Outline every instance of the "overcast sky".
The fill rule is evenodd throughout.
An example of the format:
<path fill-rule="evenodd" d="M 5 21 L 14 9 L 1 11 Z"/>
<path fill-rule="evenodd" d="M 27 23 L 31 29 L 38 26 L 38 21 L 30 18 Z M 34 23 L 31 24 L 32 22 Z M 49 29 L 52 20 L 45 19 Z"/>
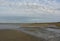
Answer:
<path fill-rule="evenodd" d="M 37 23 L 42 22 L 60 22 L 60 0 L 0 0 L 0 22 L 13 22 L 26 23 L 39 22 Z M 7 19 L 7 17 L 8 17 L 8 18 Z"/>

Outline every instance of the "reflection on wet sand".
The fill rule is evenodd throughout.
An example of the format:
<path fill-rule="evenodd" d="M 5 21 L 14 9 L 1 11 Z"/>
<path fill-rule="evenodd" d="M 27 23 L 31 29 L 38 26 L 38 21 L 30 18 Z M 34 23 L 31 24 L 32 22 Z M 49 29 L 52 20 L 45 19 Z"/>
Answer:
<path fill-rule="evenodd" d="M 19 30 L 30 35 L 34 35 L 33 36 L 41 38 L 46 40 L 47 41 L 47 40 L 50 41 L 51 40 L 52 41 L 56 41 L 60 40 L 60 29 L 58 29 L 46 28 L 34 27 L 36 28 L 32 27 L 19 27 L 21 28 L 17 30 Z"/>
<path fill-rule="evenodd" d="M 37 25 L 35 24 L 33 25 L 32 23 L 32 26 L 29 26 L 29 27 L 27 26 L 27 27 L 26 26 L 24 27 L 21 26 L 21 24 L 0 24 L 0 32 L 1 34 L 0 34 L 2 38 L 0 40 L 3 38 L 4 39 L 5 36 L 4 35 L 6 35 L 6 38 L 8 35 L 9 39 L 6 39 L 6 40 L 9 40 L 9 39 L 14 39 L 14 40 L 11 40 L 11 41 L 14 41 L 15 40 L 16 41 L 16 40 L 19 40 L 20 41 L 19 39 L 21 39 L 21 37 L 23 37 L 24 39 L 28 39 L 29 41 L 31 40 L 31 41 L 40 41 L 41 40 L 45 41 L 46 40 L 46 41 L 59 41 L 60 40 L 60 30 L 59 27 L 54 25 L 53 26 L 51 25 L 50 26 L 48 25 L 48 28 L 47 25 L 45 25 L 43 26 L 41 25 L 37 27 Z M 30 37 L 30 36 L 33 36 L 31 37 L 32 39 L 29 38 L 29 39 L 28 38 L 24 38 L 24 36 L 26 34 L 26 35 L 29 35 L 29 36 L 25 36 L 25 37 Z M 18 36 L 13 36 L 13 33 L 19 36 Z M 22 34 L 22 36 L 20 36 L 21 32 L 25 34 Z M 20 38 L 18 38 L 16 39 L 16 37 L 18 37 L 18 36 L 20 37 Z M 15 37 L 15 38 L 12 38 L 12 36 Z M 10 37 L 9 35 L 11 35 L 11 38 Z M 33 26 L 36 25 L 35 27 Z M 34 37 L 36 37 L 35 39 Z M 10 34 L 7 33 L 10 33 Z M 12 32 L 14 32 L 12 33 Z M 17 32 L 15 33 L 15 32 Z M 29 24 L 30 25 L 30 24 Z M 20 33 L 20 34 L 19 33 Z M 4 37 L 3 36 L 4 36 Z M 16 40 L 15 39 L 16 39 Z M 32 40 L 33 39 L 33 40 Z M 38 40 L 37 39 L 38 39 Z M 4 41 L 4 40 L 3 41 Z M 27 40 L 26 41 L 27 41 Z"/>

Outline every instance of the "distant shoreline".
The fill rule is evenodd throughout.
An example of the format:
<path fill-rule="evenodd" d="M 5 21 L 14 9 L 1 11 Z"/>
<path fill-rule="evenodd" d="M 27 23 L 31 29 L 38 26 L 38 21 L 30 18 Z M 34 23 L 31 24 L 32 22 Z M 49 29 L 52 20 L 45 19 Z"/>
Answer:
<path fill-rule="evenodd" d="M 0 23 L 1 24 L 25 24 L 25 23 Z M 60 23 L 60 22 L 41 22 L 42 23 Z M 29 23 L 26 23 L 26 25 L 27 24 Z M 36 21 L 36 23 L 37 23 L 37 22 Z M 40 22 L 39 22 L 39 23 L 40 23 Z"/>

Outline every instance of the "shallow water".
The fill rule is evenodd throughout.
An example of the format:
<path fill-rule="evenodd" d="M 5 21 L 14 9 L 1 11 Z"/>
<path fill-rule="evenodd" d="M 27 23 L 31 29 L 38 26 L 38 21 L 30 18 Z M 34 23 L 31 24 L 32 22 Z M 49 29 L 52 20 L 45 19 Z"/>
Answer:
<path fill-rule="evenodd" d="M 54 41 L 60 40 L 60 31 L 59 33 L 60 30 L 58 29 L 54 29 L 50 28 L 42 29 L 41 28 L 39 29 L 38 27 L 34 28 L 30 27 L 29 28 L 25 27 L 23 28 L 20 27 L 20 29 L 17 29 L 23 32 L 34 36 L 48 40 L 51 39 L 49 40 L 53 39 L 51 40 Z M 36 30 L 36 28 L 37 28 L 37 29 Z M 32 30 L 32 31 L 31 32 L 31 30 Z M 56 38 L 58 39 L 55 39 Z"/>
<path fill-rule="evenodd" d="M 52 31 L 58 33 L 60 33 L 60 29 L 56 29 L 48 28 L 45 30 Z"/>
<path fill-rule="evenodd" d="M 21 27 L 17 24 L 0 24 L 0 29 L 15 29 Z"/>

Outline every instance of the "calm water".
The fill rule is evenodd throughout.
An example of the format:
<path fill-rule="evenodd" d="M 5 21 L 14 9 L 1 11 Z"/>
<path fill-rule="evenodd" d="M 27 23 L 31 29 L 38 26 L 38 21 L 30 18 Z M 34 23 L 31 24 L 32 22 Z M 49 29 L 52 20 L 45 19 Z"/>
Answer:
<path fill-rule="evenodd" d="M 0 24 L 0 29 L 15 29 L 20 27 L 20 25 L 16 24 Z"/>

